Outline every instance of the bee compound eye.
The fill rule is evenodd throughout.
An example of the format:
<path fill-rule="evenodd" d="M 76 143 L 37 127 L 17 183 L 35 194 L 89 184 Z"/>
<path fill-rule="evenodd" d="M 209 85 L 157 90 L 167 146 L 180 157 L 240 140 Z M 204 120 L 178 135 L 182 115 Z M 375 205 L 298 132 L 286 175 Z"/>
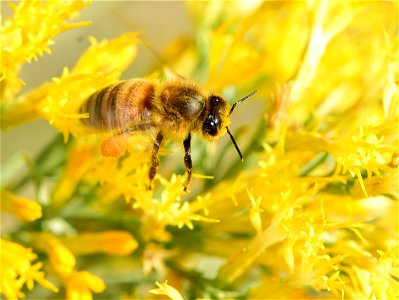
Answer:
<path fill-rule="evenodd" d="M 213 115 L 209 115 L 205 121 L 203 125 L 203 131 L 207 134 L 212 136 L 216 136 L 218 134 L 220 126 L 220 119 Z"/>
<path fill-rule="evenodd" d="M 214 105 L 220 103 L 221 101 L 220 97 L 218 96 L 211 96 L 211 101 Z"/>

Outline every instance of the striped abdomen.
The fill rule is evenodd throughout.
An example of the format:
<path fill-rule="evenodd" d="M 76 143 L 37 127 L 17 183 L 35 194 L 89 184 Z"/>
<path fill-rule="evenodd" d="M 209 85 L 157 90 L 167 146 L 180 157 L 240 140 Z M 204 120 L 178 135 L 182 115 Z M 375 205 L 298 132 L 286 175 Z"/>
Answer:
<path fill-rule="evenodd" d="M 154 85 L 152 81 L 137 79 L 118 82 L 99 91 L 90 96 L 80 109 L 80 113 L 89 113 L 89 118 L 82 119 L 83 123 L 88 126 L 100 129 L 111 129 L 126 128 L 132 125 L 149 120 L 152 104 L 152 99 L 154 95 Z"/>

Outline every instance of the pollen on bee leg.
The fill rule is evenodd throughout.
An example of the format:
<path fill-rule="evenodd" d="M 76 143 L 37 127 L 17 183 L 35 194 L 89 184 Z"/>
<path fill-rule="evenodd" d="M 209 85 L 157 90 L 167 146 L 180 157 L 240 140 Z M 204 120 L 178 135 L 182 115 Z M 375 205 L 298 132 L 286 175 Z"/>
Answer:
<path fill-rule="evenodd" d="M 103 156 L 110 157 L 118 157 L 120 156 L 127 150 L 128 146 L 127 139 L 125 135 L 116 135 L 108 138 L 102 143 L 101 150 Z"/>

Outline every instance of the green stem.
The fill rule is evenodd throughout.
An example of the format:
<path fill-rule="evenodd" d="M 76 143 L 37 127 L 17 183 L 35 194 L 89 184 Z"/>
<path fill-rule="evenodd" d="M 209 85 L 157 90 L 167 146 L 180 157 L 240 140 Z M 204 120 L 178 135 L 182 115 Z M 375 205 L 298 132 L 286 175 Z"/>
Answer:
<path fill-rule="evenodd" d="M 64 142 L 61 134 L 57 134 L 43 149 L 39 154 L 31 163 L 37 168 L 35 170 L 43 176 L 47 176 L 53 174 L 55 170 L 59 168 L 65 161 L 66 152 L 67 146 Z M 28 183 L 32 179 L 32 175 L 30 172 L 15 183 L 11 183 L 10 185 L 5 188 L 15 191 L 20 189 Z"/>

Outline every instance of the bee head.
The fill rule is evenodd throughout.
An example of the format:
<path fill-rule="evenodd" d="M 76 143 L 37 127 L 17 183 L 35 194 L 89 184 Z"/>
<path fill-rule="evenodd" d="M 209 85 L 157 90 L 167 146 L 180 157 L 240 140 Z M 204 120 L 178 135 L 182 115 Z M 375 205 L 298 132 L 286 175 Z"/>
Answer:
<path fill-rule="evenodd" d="M 203 135 L 209 139 L 215 139 L 226 132 L 226 128 L 228 120 L 228 105 L 226 100 L 222 96 L 211 95 L 209 98 L 209 105 L 205 119 L 202 125 L 202 131 Z"/>
<path fill-rule="evenodd" d="M 256 89 L 255 91 L 244 97 L 233 104 L 230 110 L 227 102 L 224 98 L 220 96 L 212 95 L 209 98 L 209 106 L 205 120 L 202 126 L 202 132 L 207 138 L 211 139 L 215 139 L 223 134 L 228 133 L 240 157 L 241 161 L 243 161 L 243 157 L 241 152 L 232 135 L 228 127 L 230 120 L 230 116 L 235 109 L 237 105 L 256 93 Z"/>

